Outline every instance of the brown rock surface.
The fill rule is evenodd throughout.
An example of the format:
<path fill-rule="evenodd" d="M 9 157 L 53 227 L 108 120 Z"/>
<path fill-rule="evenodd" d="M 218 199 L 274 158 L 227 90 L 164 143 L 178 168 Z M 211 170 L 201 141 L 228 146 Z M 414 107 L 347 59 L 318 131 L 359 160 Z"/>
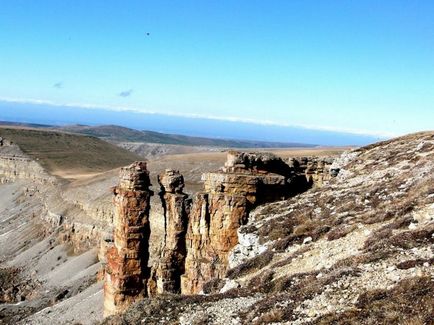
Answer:
<path fill-rule="evenodd" d="M 180 278 L 184 271 L 184 267 L 186 252 L 185 238 L 187 227 L 189 207 L 189 201 L 186 194 L 183 193 L 184 183 L 183 177 L 178 171 L 172 170 L 167 170 L 158 177 L 158 179 L 161 189 L 160 196 L 164 211 L 165 225 L 165 234 L 161 252 L 160 259 L 156 268 L 156 289 L 157 293 L 180 293 L 181 286 L 180 283 Z"/>
<path fill-rule="evenodd" d="M 124 315 L 103 324 L 137 323 L 222 324 L 405 324 L 431 324 L 433 317 L 434 266 L 433 261 L 434 221 L 434 132 L 425 132 L 385 141 L 345 153 L 332 164 L 331 169 L 340 169 L 339 174 L 330 180 L 327 185 L 286 200 L 263 205 L 250 213 L 248 223 L 238 229 L 239 245 L 254 252 L 227 271 L 227 278 L 214 281 L 205 287 L 210 294 L 198 296 L 161 296 L 152 301 L 146 300 L 136 305 Z M 203 220 L 211 223 L 213 215 L 209 214 L 211 203 L 210 193 L 201 193 L 195 214 L 203 207 Z M 204 256 L 204 248 L 211 250 L 209 237 L 202 236 L 203 243 L 194 242 L 199 249 L 198 258 Z M 213 228 L 197 224 L 197 228 L 203 227 L 203 232 Z M 229 290 L 238 286 L 240 290 Z"/>
<path fill-rule="evenodd" d="M 321 187 L 327 182 L 334 176 L 336 176 L 339 171 L 331 168 L 334 159 L 325 157 L 297 157 L 289 159 L 289 164 L 296 174 L 301 176 L 305 176 L 309 186 L 317 187 Z"/>
<path fill-rule="evenodd" d="M 149 273 L 147 265 L 149 256 L 148 248 L 150 231 L 149 220 L 149 203 L 152 193 L 149 189 L 150 184 L 149 175 L 145 162 L 135 162 L 129 166 L 121 169 L 119 185 L 113 189 L 115 209 L 114 224 L 114 245 L 107 250 L 107 261 L 104 288 L 104 312 L 105 316 L 124 311 L 131 303 L 146 296 L 146 286 Z"/>
<path fill-rule="evenodd" d="M 144 163 L 137 163 L 122 169 L 119 186 L 115 188 L 114 248 L 105 248 L 107 269 L 105 295 L 106 299 L 106 314 L 122 311 L 128 304 L 146 295 L 146 289 L 150 296 L 165 293 L 176 293 L 193 294 L 202 291 L 204 284 L 211 279 L 224 277 L 227 271 L 229 253 L 239 242 L 237 232 L 240 226 L 247 223 L 249 212 L 258 205 L 283 199 L 306 190 L 312 182 L 312 175 L 316 175 L 319 183 L 320 176 L 325 170 L 325 163 L 310 159 L 294 160 L 290 166 L 281 159 L 270 153 L 245 153 L 232 151 L 227 154 L 227 161 L 220 171 L 203 174 L 204 191 L 195 195 L 191 211 L 189 198 L 184 192 L 184 177 L 177 171 L 169 169 L 159 175 L 160 193 L 164 218 L 164 237 L 158 260 L 149 275 L 147 268 L 149 240 L 149 176 Z"/>
<path fill-rule="evenodd" d="M 185 266 L 186 271 L 181 280 L 182 293 L 187 294 L 197 293 L 201 291 L 205 282 L 211 279 L 224 277 L 227 269 L 229 252 L 238 242 L 237 229 L 247 222 L 248 214 L 251 209 L 263 202 L 270 202 L 285 198 L 288 194 L 288 179 L 292 173 L 289 166 L 272 154 L 251 154 L 232 152 L 228 153 L 227 161 L 224 168 L 220 171 L 212 173 L 206 173 L 201 177 L 204 181 L 204 192 L 197 194 L 194 198 L 186 237 L 187 251 Z"/>

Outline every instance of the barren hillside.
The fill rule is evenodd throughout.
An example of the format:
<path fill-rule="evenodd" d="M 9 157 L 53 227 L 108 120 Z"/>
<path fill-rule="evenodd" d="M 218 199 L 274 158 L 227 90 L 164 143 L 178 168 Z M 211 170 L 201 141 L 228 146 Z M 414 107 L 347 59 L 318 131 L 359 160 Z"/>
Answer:
<path fill-rule="evenodd" d="M 238 231 L 238 244 L 230 251 L 228 271 L 223 278 L 208 281 L 199 295 L 178 295 L 166 294 L 137 302 L 126 313 L 103 320 L 104 324 L 220 324 L 224 323 L 243 324 L 285 323 L 292 324 L 376 324 L 381 323 L 414 324 L 429 324 L 433 322 L 434 196 L 434 133 L 419 133 L 347 152 L 339 157 L 341 149 L 303 149 L 274 151 L 286 161 L 295 156 L 322 156 L 336 158 L 331 166 L 337 176 L 317 187 L 284 201 L 261 205 L 251 212 L 246 223 Z M 52 176 L 35 157 L 9 142 L 7 136 L 0 151 L 0 323 L 45 324 L 92 324 L 102 321 L 103 305 L 102 278 L 105 260 L 105 242 L 111 238 L 113 221 L 112 187 L 118 183 L 118 169 L 85 169 L 85 176 L 64 182 Z M 225 163 L 226 152 L 211 152 L 168 156 L 148 163 L 154 195 L 151 200 L 150 222 L 151 228 L 149 267 L 157 262 L 165 227 L 156 175 L 170 168 L 179 169 L 185 178 L 185 193 L 191 194 L 202 190 L 201 174 L 216 170 Z M 56 171 L 67 175 L 81 161 L 76 157 Z"/>
<path fill-rule="evenodd" d="M 142 301 L 131 307 L 125 314 L 106 319 L 103 324 L 143 323 L 150 324 L 168 323 L 193 324 L 264 324 L 268 323 L 311 324 L 432 324 L 434 320 L 434 252 L 434 133 L 420 133 L 383 142 L 346 153 L 333 163 L 333 168 L 340 172 L 328 185 L 311 190 L 287 200 L 261 206 L 251 213 L 247 224 L 239 228 L 239 243 L 231 253 L 229 270 L 225 278 L 211 281 L 203 288 L 209 294 L 186 296 L 168 295 Z"/>
<path fill-rule="evenodd" d="M 73 177 L 76 175 L 101 172 L 125 165 L 135 160 L 140 159 L 139 156 L 131 152 L 94 137 L 89 136 L 77 135 L 38 129 L 15 127 L 16 128 L 4 127 L 0 127 L 0 136 L 18 145 L 21 150 L 28 156 L 39 163 L 43 167 L 52 174 L 64 177 Z"/>

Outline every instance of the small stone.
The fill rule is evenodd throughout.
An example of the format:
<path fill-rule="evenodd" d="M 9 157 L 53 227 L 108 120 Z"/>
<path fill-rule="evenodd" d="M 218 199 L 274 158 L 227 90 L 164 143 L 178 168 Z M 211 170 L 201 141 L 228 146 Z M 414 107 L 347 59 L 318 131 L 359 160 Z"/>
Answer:
<path fill-rule="evenodd" d="M 313 309 L 309 309 L 308 313 L 306 314 L 310 317 L 315 317 L 317 315 L 316 310 Z"/>
<path fill-rule="evenodd" d="M 309 237 L 304 238 L 303 243 L 304 244 L 310 243 L 312 241 L 312 237 L 309 236 Z"/>
<path fill-rule="evenodd" d="M 408 227 L 409 230 L 413 230 L 417 228 L 417 224 L 415 223 L 410 223 L 410 225 Z"/>
<path fill-rule="evenodd" d="M 223 293 L 235 288 L 239 288 L 240 286 L 240 285 L 237 281 L 233 280 L 227 280 L 225 284 L 221 290 L 220 289 L 220 293 Z"/>

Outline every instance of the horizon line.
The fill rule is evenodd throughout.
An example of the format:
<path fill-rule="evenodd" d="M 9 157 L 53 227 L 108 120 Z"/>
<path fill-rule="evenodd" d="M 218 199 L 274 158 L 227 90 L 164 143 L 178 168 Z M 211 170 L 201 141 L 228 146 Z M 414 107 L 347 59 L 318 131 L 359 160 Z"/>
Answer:
<path fill-rule="evenodd" d="M 400 134 L 389 132 L 377 132 L 365 130 L 341 128 L 326 126 L 321 126 L 302 124 L 293 124 L 268 120 L 260 120 L 228 116 L 224 117 L 218 116 L 186 113 L 168 112 L 159 112 L 141 108 L 124 106 L 112 105 L 85 104 L 81 103 L 57 103 L 49 100 L 39 99 L 22 99 L 16 98 L 0 97 L 0 102 L 19 104 L 44 105 L 53 107 L 76 108 L 80 108 L 94 110 L 104 110 L 122 112 L 128 112 L 153 115 L 161 115 L 171 117 L 181 117 L 195 119 L 218 120 L 216 121 L 235 122 L 265 126 L 302 128 L 302 129 L 350 134 L 354 135 L 384 138 L 390 138 L 402 135 Z"/>

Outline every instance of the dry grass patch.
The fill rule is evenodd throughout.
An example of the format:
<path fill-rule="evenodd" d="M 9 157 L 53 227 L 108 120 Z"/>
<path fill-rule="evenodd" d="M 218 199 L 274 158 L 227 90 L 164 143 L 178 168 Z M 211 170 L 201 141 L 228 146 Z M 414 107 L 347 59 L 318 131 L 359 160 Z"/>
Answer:
<path fill-rule="evenodd" d="M 432 259 L 417 259 L 405 261 L 397 264 L 396 267 L 403 270 L 413 268 L 417 266 L 421 266 L 425 264 L 430 265 L 434 265 L 434 258 L 430 258 Z"/>
<path fill-rule="evenodd" d="M 401 281 L 392 290 L 376 290 L 368 291 L 360 295 L 355 308 L 339 314 L 333 313 L 323 316 L 316 320 L 313 324 L 332 324 L 341 325 L 364 324 L 368 325 L 385 324 L 434 324 L 434 280 L 428 277 L 416 277 Z"/>
<path fill-rule="evenodd" d="M 252 306 L 249 311 L 240 314 L 243 324 L 266 324 L 269 319 L 273 322 L 283 322 L 295 320 L 294 308 L 306 300 L 311 299 L 322 292 L 326 286 L 339 280 L 340 278 L 348 276 L 359 276 L 360 272 L 357 268 L 347 268 L 339 270 L 324 271 L 323 276 L 319 277 L 319 271 L 297 274 L 272 280 L 273 275 L 272 271 L 262 274 L 262 277 L 257 277 L 252 279 L 249 285 L 255 286 L 253 290 L 268 294 L 265 298 L 259 301 Z"/>
<path fill-rule="evenodd" d="M 216 302 L 223 299 L 245 297 L 252 295 L 245 290 L 239 289 L 231 290 L 223 294 L 207 295 L 180 295 L 170 294 L 162 295 L 152 298 L 147 298 L 132 305 L 125 313 L 106 318 L 100 323 L 106 325 L 118 325 L 141 324 L 153 325 L 160 324 L 179 324 L 179 316 L 186 311 L 190 312 L 197 307 L 199 309 L 209 303 Z M 200 321 L 204 317 L 200 317 L 195 320 Z"/>
<path fill-rule="evenodd" d="M 387 250 L 391 248 L 396 248 L 409 249 L 434 243 L 434 224 L 427 225 L 424 229 L 418 229 L 410 231 L 406 231 L 400 232 L 394 235 L 392 230 L 398 229 L 406 225 L 409 220 L 404 218 L 382 228 L 372 234 L 365 243 L 364 250 L 372 252 L 375 251 Z"/>
<path fill-rule="evenodd" d="M 255 257 L 248 260 L 232 269 L 228 270 L 227 275 L 228 279 L 234 279 L 256 271 L 264 267 L 270 263 L 274 256 L 274 252 L 270 251 L 267 251 Z"/>
<path fill-rule="evenodd" d="M 331 230 L 327 235 L 327 240 L 331 241 L 336 240 L 340 238 L 344 237 L 353 231 L 357 229 L 357 226 L 355 225 L 340 225 Z"/>

